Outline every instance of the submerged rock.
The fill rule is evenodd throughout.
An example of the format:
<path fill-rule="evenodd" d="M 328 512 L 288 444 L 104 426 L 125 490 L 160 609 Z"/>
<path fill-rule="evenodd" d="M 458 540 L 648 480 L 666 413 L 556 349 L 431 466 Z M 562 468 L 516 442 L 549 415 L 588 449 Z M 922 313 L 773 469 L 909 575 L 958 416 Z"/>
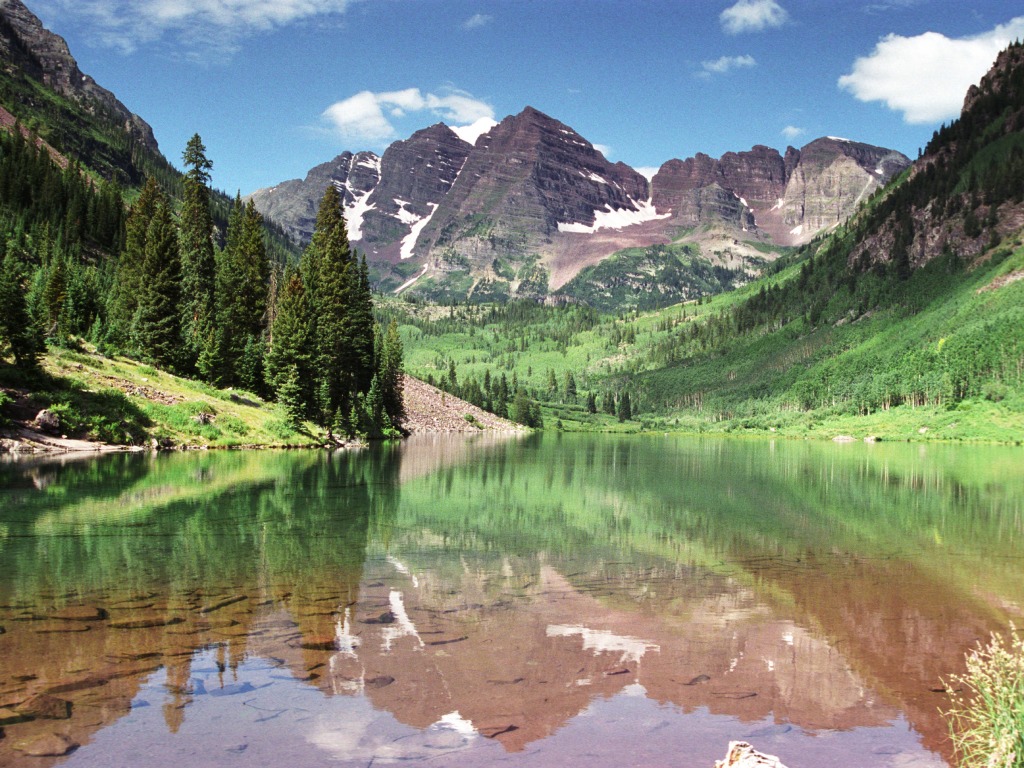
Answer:
<path fill-rule="evenodd" d="M 57 757 L 66 755 L 78 747 L 78 743 L 63 735 L 52 733 L 21 740 L 14 743 L 13 748 L 28 756 L 41 757 Z"/>
<path fill-rule="evenodd" d="M 28 699 L 14 708 L 16 712 L 33 718 L 52 719 L 67 719 L 71 717 L 72 702 L 43 693 L 40 693 Z"/>
<path fill-rule="evenodd" d="M 753 748 L 749 743 L 741 741 L 730 742 L 725 760 L 715 761 L 715 768 L 787 768 L 776 756 L 762 753 Z"/>

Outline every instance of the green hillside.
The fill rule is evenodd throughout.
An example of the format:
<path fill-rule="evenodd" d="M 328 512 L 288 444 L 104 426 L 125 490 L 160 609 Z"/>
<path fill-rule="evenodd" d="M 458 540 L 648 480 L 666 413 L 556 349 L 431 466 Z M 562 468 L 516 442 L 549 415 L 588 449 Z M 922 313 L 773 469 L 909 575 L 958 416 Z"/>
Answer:
<path fill-rule="evenodd" d="M 482 382 L 514 377 L 545 405 L 546 421 L 571 429 L 663 429 L 776 432 L 780 434 L 925 439 L 1021 441 L 1024 437 L 1024 189 L 1024 50 L 1017 44 L 1004 52 L 961 119 L 937 132 L 915 168 L 867 201 L 848 223 L 771 265 L 760 279 L 734 292 L 655 311 L 608 315 L 586 308 L 451 308 L 446 315 L 414 304 L 391 310 L 402 320 L 411 370 L 486 406 L 494 398 Z M 664 252 L 661 265 L 647 252 L 648 270 L 669 269 L 679 254 Z M 632 418 L 619 420 L 616 404 L 627 393 Z M 656 295 L 627 302 L 629 308 L 659 300 Z M 610 293 L 594 300 L 603 309 Z"/>

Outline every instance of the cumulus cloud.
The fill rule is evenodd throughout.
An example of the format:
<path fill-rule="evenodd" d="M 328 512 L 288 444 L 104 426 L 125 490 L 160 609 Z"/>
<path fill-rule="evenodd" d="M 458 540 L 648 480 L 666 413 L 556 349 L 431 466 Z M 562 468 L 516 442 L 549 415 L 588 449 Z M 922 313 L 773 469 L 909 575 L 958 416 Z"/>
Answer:
<path fill-rule="evenodd" d="M 467 30 L 477 29 L 485 26 L 493 20 L 493 16 L 477 13 L 472 16 L 463 23 L 462 27 Z"/>
<path fill-rule="evenodd" d="M 742 56 L 723 56 L 715 60 L 702 61 L 702 74 L 706 75 L 726 73 L 734 69 L 755 67 L 757 62 L 751 55 L 744 55 Z"/>
<path fill-rule="evenodd" d="M 870 55 L 859 58 L 854 62 L 851 72 L 839 78 L 838 85 L 863 102 L 880 101 L 891 109 L 903 113 L 904 121 L 911 124 L 932 123 L 958 116 L 968 87 L 978 82 L 991 66 L 1000 50 L 1024 34 L 1024 15 L 981 34 L 962 38 L 950 38 L 936 32 L 928 32 L 912 37 L 890 34 L 881 40 Z"/>
<path fill-rule="evenodd" d="M 152 42 L 169 35 L 189 49 L 208 48 L 229 53 L 237 49 L 241 39 L 252 34 L 269 31 L 293 23 L 319 17 L 343 14 L 352 0 L 41 0 L 32 6 L 43 16 L 56 16 L 87 26 L 97 44 L 130 53 L 140 45 Z"/>
<path fill-rule="evenodd" d="M 788 20 L 788 12 L 774 0 L 740 0 L 720 13 L 720 21 L 724 30 L 730 34 L 737 34 L 747 32 L 757 32 L 782 26 Z"/>
<path fill-rule="evenodd" d="M 781 134 L 788 140 L 793 140 L 806 134 L 806 129 L 790 125 L 788 125 L 782 129 Z"/>
<path fill-rule="evenodd" d="M 449 124 L 457 126 L 482 125 L 481 120 L 493 120 L 494 110 L 490 105 L 461 90 L 449 89 L 440 94 L 424 93 L 417 88 L 411 88 L 398 91 L 382 92 L 363 91 L 331 105 L 321 115 L 333 132 L 345 139 L 366 141 L 377 144 L 392 139 L 397 135 L 392 120 L 405 117 L 411 113 L 428 112 Z"/>

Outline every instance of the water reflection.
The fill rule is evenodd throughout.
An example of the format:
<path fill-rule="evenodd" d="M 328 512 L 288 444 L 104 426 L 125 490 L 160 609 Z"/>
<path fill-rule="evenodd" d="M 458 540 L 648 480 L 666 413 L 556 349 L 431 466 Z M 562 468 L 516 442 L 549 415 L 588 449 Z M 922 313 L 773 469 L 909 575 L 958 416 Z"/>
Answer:
<path fill-rule="evenodd" d="M 111 457 L 61 466 L 12 464 L 0 467 L 0 729 L 0 764 L 139 765 L 299 762 L 305 765 L 441 759 L 445 765 L 485 765 L 500 759 L 520 763 L 665 764 L 669 748 L 687 755 L 681 764 L 710 765 L 731 738 L 748 737 L 792 765 L 880 765 L 941 765 L 948 756 L 939 679 L 961 669 L 964 650 L 1023 613 L 1024 481 L 1016 471 L 1020 453 L 1011 449 L 746 443 L 674 439 L 552 436 L 506 439 L 428 437 L 357 454 L 239 453 Z"/>

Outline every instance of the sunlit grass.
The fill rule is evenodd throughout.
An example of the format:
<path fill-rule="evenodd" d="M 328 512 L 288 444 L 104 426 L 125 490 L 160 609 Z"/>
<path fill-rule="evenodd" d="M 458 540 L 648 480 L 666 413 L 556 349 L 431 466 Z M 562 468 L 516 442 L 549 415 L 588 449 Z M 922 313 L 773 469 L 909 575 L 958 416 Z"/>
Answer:
<path fill-rule="evenodd" d="M 1012 624 L 1009 639 L 993 633 L 990 643 L 973 651 L 967 656 L 967 670 L 964 675 L 954 676 L 951 681 L 951 709 L 945 713 L 949 721 L 958 764 L 963 768 L 1021 768 L 1024 764 L 1024 642 Z"/>

